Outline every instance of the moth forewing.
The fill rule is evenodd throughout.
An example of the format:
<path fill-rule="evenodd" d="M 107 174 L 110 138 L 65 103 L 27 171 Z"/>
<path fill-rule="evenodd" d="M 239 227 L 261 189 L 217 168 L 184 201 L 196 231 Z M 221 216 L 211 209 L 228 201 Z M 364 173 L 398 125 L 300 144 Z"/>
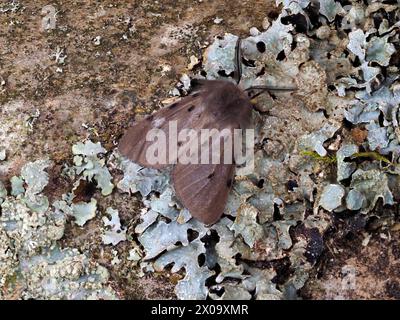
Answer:
<path fill-rule="evenodd" d="M 177 155 L 174 151 L 176 150 L 177 137 L 173 135 L 185 127 L 192 127 L 194 128 L 203 126 L 199 123 L 202 119 L 196 117 L 193 113 L 188 111 L 195 105 L 200 113 L 204 107 L 201 97 L 187 96 L 179 101 L 168 106 L 160 110 L 133 124 L 126 132 L 121 139 L 118 148 L 121 154 L 133 161 L 145 167 L 149 167 L 157 169 L 162 169 L 171 164 L 176 163 Z M 154 164 L 146 158 L 147 150 L 155 141 L 154 137 L 156 134 L 150 134 L 149 138 L 146 137 L 151 129 L 158 129 L 163 131 L 165 135 L 167 144 L 165 148 L 167 154 L 165 164 Z M 176 123 L 176 128 L 173 127 Z"/>

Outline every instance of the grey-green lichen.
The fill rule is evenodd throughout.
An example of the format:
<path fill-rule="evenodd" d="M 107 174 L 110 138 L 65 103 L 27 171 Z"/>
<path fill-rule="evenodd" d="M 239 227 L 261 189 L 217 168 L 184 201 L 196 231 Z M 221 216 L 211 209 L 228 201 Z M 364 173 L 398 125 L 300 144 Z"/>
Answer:
<path fill-rule="evenodd" d="M 19 271 L 23 276 L 26 287 L 22 296 L 25 299 L 66 299 L 70 300 L 93 299 L 115 299 L 116 295 L 111 288 L 107 286 L 109 275 L 107 269 L 92 261 L 85 255 L 80 253 L 77 249 L 60 249 L 55 247 L 44 251 L 42 254 L 25 259 L 21 259 Z"/>
<path fill-rule="evenodd" d="M 104 225 L 107 229 L 102 236 L 102 240 L 104 244 L 109 244 L 116 245 L 122 241 L 126 241 L 126 228 L 122 227 L 119 216 L 118 211 L 110 207 L 106 209 L 106 212 L 111 218 L 105 217 L 102 218 Z M 131 259 L 134 260 L 134 258 Z"/>
<path fill-rule="evenodd" d="M 100 143 L 94 143 L 89 140 L 84 143 L 79 142 L 71 148 L 74 155 L 74 168 L 77 174 L 90 181 L 94 179 L 96 181 L 98 188 L 101 188 L 102 195 L 106 196 L 111 194 L 113 190 L 114 186 L 112 182 L 112 177 L 108 169 L 105 164 L 105 159 L 98 157 L 102 154 L 106 153 L 106 150 L 102 147 Z"/>
<path fill-rule="evenodd" d="M 68 199 L 68 195 L 50 205 L 47 196 L 42 193 L 50 180 L 48 174 L 45 170 L 52 164 L 47 160 L 38 160 L 26 164 L 22 167 L 20 176 L 11 178 L 11 192 L 9 196 L 2 181 L 0 184 L 0 298 L 47 299 L 113 299 L 117 297 L 115 293 L 107 284 L 109 275 L 106 269 L 90 259 L 88 254 L 79 252 L 73 248 L 65 248 L 61 249 L 57 243 L 64 235 L 68 212 L 67 208 L 71 209 L 71 214 L 76 214 L 80 212 L 74 203 L 69 208 L 64 199 Z M 76 224 L 82 224 L 89 217 L 76 215 Z"/>

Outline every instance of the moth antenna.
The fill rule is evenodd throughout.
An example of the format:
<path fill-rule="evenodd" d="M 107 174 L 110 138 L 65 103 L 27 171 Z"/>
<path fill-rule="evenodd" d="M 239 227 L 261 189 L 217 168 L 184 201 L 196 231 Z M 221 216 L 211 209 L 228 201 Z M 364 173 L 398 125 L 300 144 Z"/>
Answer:
<path fill-rule="evenodd" d="M 242 59 L 241 44 L 241 40 L 239 36 L 238 38 L 235 49 L 235 68 L 236 66 L 235 75 L 235 79 L 237 83 L 238 85 L 240 81 L 242 76 L 242 65 L 241 61 Z"/>
<path fill-rule="evenodd" d="M 279 91 L 295 91 L 299 88 L 295 87 L 277 87 L 264 85 L 260 85 L 258 86 L 253 86 L 246 89 L 245 90 L 245 91 L 256 90 L 262 90 Z"/>

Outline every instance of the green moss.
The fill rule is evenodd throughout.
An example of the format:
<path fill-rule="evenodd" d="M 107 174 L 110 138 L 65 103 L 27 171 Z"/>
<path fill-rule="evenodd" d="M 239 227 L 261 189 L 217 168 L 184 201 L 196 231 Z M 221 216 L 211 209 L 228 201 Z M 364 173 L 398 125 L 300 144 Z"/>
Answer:
<path fill-rule="evenodd" d="M 353 154 L 350 158 L 352 159 L 363 158 L 367 158 L 386 163 L 386 164 L 396 166 L 396 164 L 392 162 L 384 156 L 378 153 L 379 152 L 370 151 L 368 152 L 361 152 Z M 316 161 L 318 161 L 329 164 L 333 164 L 337 162 L 337 159 L 335 155 L 321 156 L 317 153 L 313 151 L 304 150 L 300 152 L 301 155 L 309 157 Z"/>
<path fill-rule="evenodd" d="M 371 158 L 378 161 L 382 161 L 383 162 L 391 165 L 395 165 L 388 159 L 382 155 L 377 152 L 369 151 L 371 152 L 360 152 L 355 154 L 350 157 L 353 158 Z"/>
<path fill-rule="evenodd" d="M 324 163 L 331 164 L 333 164 L 337 162 L 337 159 L 335 155 L 320 156 L 317 152 L 313 151 L 304 150 L 300 152 L 301 155 L 309 157 L 316 161 L 320 161 Z"/>

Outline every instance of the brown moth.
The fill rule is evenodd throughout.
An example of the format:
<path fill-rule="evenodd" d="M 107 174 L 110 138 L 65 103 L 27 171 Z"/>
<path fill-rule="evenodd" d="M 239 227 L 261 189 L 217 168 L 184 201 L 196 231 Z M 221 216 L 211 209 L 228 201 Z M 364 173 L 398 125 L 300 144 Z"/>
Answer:
<path fill-rule="evenodd" d="M 163 130 L 168 137 L 168 126 L 170 121 L 176 121 L 178 133 L 183 129 L 228 129 L 232 132 L 236 129 L 246 129 L 251 127 L 252 109 L 251 99 L 256 96 L 249 97 L 250 90 L 293 90 L 284 88 L 255 87 L 244 90 L 229 81 L 217 80 L 192 80 L 193 93 L 136 123 L 127 130 L 119 143 L 119 152 L 141 166 L 162 169 L 169 164 L 150 164 L 146 157 L 146 152 L 152 142 L 146 141 L 146 136 L 150 129 L 157 128 Z M 177 196 L 183 205 L 188 209 L 192 216 L 207 225 L 217 222 L 223 213 L 231 187 L 233 183 L 235 167 L 234 160 L 229 165 L 221 161 L 217 164 L 182 164 L 178 162 L 173 166 L 172 177 L 173 185 Z M 240 38 L 236 45 L 235 61 L 236 65 L 235 78 L 238 84 L 241 76 Z M 224 152 L 221 149 L 221 160 Z"/>

